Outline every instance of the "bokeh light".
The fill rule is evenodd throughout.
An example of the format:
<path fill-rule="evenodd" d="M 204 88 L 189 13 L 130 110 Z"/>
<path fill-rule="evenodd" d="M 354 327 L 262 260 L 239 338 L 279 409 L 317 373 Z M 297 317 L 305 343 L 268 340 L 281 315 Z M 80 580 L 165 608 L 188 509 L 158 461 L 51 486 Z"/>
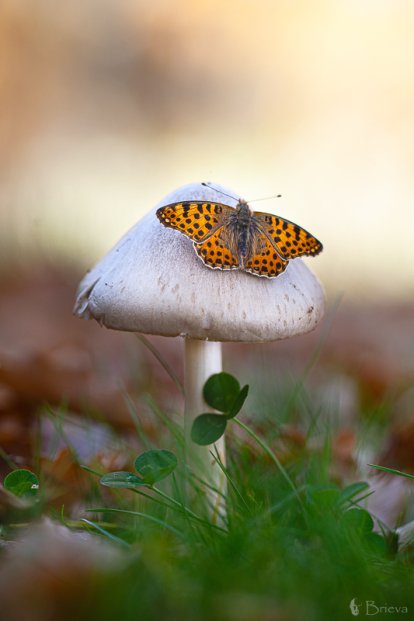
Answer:
<path fill-rule="evenodd" d="M 414 73 L 413 4 L 403 1 L 276 1 L 161 0 L 150 2 L 96 0 L 58 5 L 49 0 L 30 3 L 3 0 L 0 10 L 0 205 L 1 263 L 17 257 L 22 261 L 34 257 L 70 261 L 84 268 L 91 264 L 165 194 L 183 183 L 209 179 L 229 186 L 248 200 L 282 192 L 282 199 L 260 203 L 260 208 L 297 221 L 325 243 L 325 253 L 309 263 L 333 295 L 345 294 L 351 298 L 411 299 L 414 289 L 414 246 L 412 242 L 414 181 Z"/>

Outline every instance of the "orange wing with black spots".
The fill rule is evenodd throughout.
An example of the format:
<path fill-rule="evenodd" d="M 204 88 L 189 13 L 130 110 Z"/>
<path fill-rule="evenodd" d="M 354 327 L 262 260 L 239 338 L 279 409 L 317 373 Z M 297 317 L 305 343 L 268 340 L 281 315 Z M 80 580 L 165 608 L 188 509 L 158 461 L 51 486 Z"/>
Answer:
<path fill-rule="evenodd" d="M 235 209 L 225 204 L 199 201 L 185 201 L 167 205 L 157 210 L 157 217 L 164 226 L 177 230 L 191 239 L 198 255 L 205 264 L 214 269 L 230 270 L 239 268 L 256 275 L 271 278 L 276 277 L 286 269 L 289 260 L 304 255 L 314 256 L 320 253 L 323 246 L 313 235 L 294 223 L 272 214 L 257 212 L 251 212 L 244 201 L 240 201 Z M 244 256 L 252 251 L 253 256 Z M 246 239 L 250 240 L 246 246 Z"/>
<path fill-rule="evenodd" d="M 319 254 L 323 248 L 322 243 L 307 231 L 294 223 L 274 215 L 255 211 L 254 216 L 258 221 L 261 229 L 271 243 L 275 246 L 277 251 L 281 258 L 286 259 L 292 259 L 303 255 L 312 256 Z"/>
<path fill-rule="evenodd" d="M 269 240 L 266 235 L 263 234 L 260 238 L 260 251 L 247 260 L 244 267 L 245 271 L 255 274 L 259 276 L 264 276 L 270 278 L 274 278 L 283 272 L 286 268 L 288 264 L 289 260 L 283 260 L 276 251 L 273 245 Z"/>
<path fill-rule="evenodd" d="M 220 237 L 221 229 L 217 229 L 207 240 L 202 243 L 198 243 L 194 242 L 194 247 L 198 255 L 205 264 L 209 267 L 215 269 L 227 270 L 236 269 L 240 266 L 239 260 L 232 253 Z"/>
<path fill-rule="evenodd" d="M 177 230 L 184 234 L 197 243 L 200 243 L 209 238 L 217 230 L 223 226 L 227 214 L 232 211 L 231 207 L 218 203 L 212 203 L 197 201 L 185 201 L 187 202 L 175 203 L 159 208 L 156 213 L 157 217 L 163 225 Z"/>

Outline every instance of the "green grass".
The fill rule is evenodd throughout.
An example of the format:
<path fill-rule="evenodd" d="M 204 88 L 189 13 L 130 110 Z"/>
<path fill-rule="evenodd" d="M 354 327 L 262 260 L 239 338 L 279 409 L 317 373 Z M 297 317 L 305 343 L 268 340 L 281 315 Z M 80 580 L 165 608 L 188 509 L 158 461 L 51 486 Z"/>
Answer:
<path fill-rule="evenodd" d="M 178 457 L 178 467 L 154 481 L 139 483 L 132 489 L 99 487 L 85 504 L 84 523 L 76 523 L 120 550 L 124 562 L 103 574 L 97 573 L 86 597 L 74 604 L 77 619 L 199 621 L 314 621 L 351 619 L 350 602 L 374 601 L 377 606 L 406 606 L 412 615 L 414 610 L 413 571 L 412 558 L 398 553 L 395 534 L 388 531 L 363 508 L 368 488 L 363 482 L 351 485 L 335 482 L 331 474 L 330 431 L 325 427 L 321 450 L 298 450 L 282 463 L 275 450 L 274 428 L 264 419 L 260 432 L 244 422 L 242 413 L 227 424 L 228 462 L 225 471 L 228 480 L 227 519 L 217 526 L 211 523 L 203 486 L 185 468 L 182 457 L 182 443 L 178 428 L 171 423 L 169 446 L 154 447 L 172 450 Z M 304 422 L 313 428 L 316 414 L 309 410 L 309 399 L 303 400 L 307 410 L 302 412 Z M 92 470 L 89 474 L 94 485 L 104 473 Z"/>
<path fill-rule="evenodd" d="M 232 482 L 229 488 L 227 532 L 209 526 L 208 522 L 165 505 L 154 504 L 144 496 L 125 503 L 138 514 L 102 513 L 117 525 L 116 536 L 130 544 L 132 555 L 128 568 L 109 576 L 90 610 L 91 617 L 109 619 L 120 613 L 124 620 L 147 619 L 216 620 L 249 619 L 350 619 L 349 602 L 355 598 L 359 601 L 373 600 L 380 605 L 404 605 L 414 610 L 412 583 L 414 575 L 410 561 L 396 555 L 395 541 L 391 533 L 380 534 L 372 531 L 373 521 L 369 513 L 358 507 L 358 499 L 366 493 L 364 485 L 341 489 L 329 481 L 325 465 L 319 457 L 303 461 L 290 475 L 298 486 L 301 503 L 277 466 L 260 455 L 254 458 L 231 451 L 228 474 Z M 170 481 L 169 493 L 174 494 L 174 484 Z"/>

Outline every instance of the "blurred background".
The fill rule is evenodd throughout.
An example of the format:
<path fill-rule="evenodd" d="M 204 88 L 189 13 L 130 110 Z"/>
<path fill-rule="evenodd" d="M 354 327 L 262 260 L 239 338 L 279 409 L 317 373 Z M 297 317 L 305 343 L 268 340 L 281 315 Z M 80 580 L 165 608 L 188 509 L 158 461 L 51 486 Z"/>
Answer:
<path fill-rule="evenodd" d="M 413 487 L 399 477 L 374 475 L 369 462 L 414 473 L 414 3 L 406 0 L 88 0 L 75 2 L 0 0 L 0 480 L 16 466 L 39 472 L 51 494 L 48 502 L 60 520 L 82 516 L 93 485 L 81 462 L 100 472 L 132 469 L 131 455 L 146 446 L 171 447 L 172 437 L 159 411 L 180 423 L 184 399 L 164 367 L 137 335 L 117 333 L 71 316 L 77 285 L 84 273 L 140 218 L 165 195 L 184 183 L 213 180 L 249 200 L 282 193 L 282 199 L 259 202 L 260 210 L 279 214 L 305 227 L 324 243 L 324 253 L 306 262 L 327 288 L 327 314 L 315 332 L 282 342 L 251 345 L 229 344 L 224 347 L 224 368 L 252 387 L 241 418 L 255 428 L 288 467 L 329 453 L 329 476 L 340 485 L 367 479 L 375 493 L 368 500 L 370 510 L 392 528 L 414 518 Z M 55 566 L 76 576 L 68 584 L 82 583 L 84 574 L 70 560 L 79 548 L 70 544 L 69 556 L 45 533 L 32 576 L 3 562 L 3 593 L 17 602 L 16 618 L 52 619 L 38 605 L 45 601 L 50 614 L 51 592 L 64 593 L 53 569 L 50 591 L 45 586 L 45 552 L 57 560 Z M 183 339 L 149 337 L 162 361 L 183 378 Z M 260 457 L 246 434 L 239 440 L 234 432 L 228 434 L 228 447 L 235 461 L 249 450 L 260 467 Z M 75 588 L 59 607 L 59 616 L 81 597 Z M 0 518 L 8 514 L 10 502 L 0 484 Z M 151 572 L 161 555 L 159 546 L 148 567 L 149 580 L 158 585 Z"/>
<path fill-rule="evenodd" d="M 3 265 L 13 259 L 22 262 L 36 258 L 88 267 L 151 207 L 176 186 L 192 181 L 211 180 L 227 185 L 247 200 L 282 193 L 282 199 L 260 203 L 261 210 L 277 213 L 301 224 L 324 242 L 325 253 L 309 264 L 323 281 L 329 293 L 359 299 L 411 300 L 414 290 L 414 202 L 414 6 L 405 0 L 277 0 L 198 0 L 118 0 L 88 0 L 58 5 L 51 0 L 27 3 L 22 0 L 2 0 L 0 14 L 0 260 Z"/>
<path fill-rule="evenodd" d="M 164 395 L 171 409 L 182 404 L 166 374 L 132 336 L 113 333 L 71 317 L 78 280 L 138 219 L 174 188 L 192 181 L 218 181 L 248 200 L 281 193 L 283 198 L 260 203 L 260 209 L 285 216 L 314 233 L 326 246 L 321 256 L 307 260 L 327 289 L 328 317 L 314 334 L 262 347 L 226 348 L 226 367 L 250 383 L 252 372 L 267 378 L 269 387 L 304 374 L 315 351 L 320 351 L 319 366 L 312 377 L 320 401 L 337 412 L 344 425 L 354 429 L 366 405 L 376 421 L 387 403 L 387 418 L 412 421 L 414 370 L 413 296 L 414 292 L 414 36 L 414 5 L 406 0 L 227 0 L 151 0 L 90 0 L 57 4 L 51 0 L 2 0 L 0 7 L 0 413 L 0 447 L 21 455 L 27 429 L 26 416 L 46 403 L 83 413 L 86 406 L 108 419 L 132 425 L 124 393 Z M 172 366 L 182 374 L 180 339 L 154 339 Z M 411 457 L 402 462 L 393 464 L 411 468 Z M 356 441 L 353 430 L 348 445 L 352 451 Z M 414 437 L 398 430 L 399 438 Z M 149 410 L 141 400 L 140 412 Z"/>

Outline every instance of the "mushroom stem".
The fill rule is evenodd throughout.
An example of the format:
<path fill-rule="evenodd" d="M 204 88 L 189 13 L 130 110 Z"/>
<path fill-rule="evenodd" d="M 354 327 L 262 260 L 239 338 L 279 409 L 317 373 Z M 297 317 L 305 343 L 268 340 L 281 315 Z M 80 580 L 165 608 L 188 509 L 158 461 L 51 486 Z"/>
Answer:
<path fill-rule="evenodd" d="M 186 461 L 197 475 L 220 492 L 209 492 L 209 497 L 215 508 L 213 518 L 224 514 L 223 494 L 225 490 L 225 477 L 222 471 L 212 457 L 211 452 L 218 453 L 221 462 L 225 465 L 225 446 L 224 435 L 214 445 L 206 446 L 198 446 L 191 440 L 191 429 L 194 419 L 203 412 L 215 411 L 206 404 L 203 398 L 203 387 L 210 375 L 222 372 L 222 348 L 220 342 L 208 341 L 185 338 L 185 357 L 184 378 L 185 404 L 184 429 L 186 444 Z"/>

